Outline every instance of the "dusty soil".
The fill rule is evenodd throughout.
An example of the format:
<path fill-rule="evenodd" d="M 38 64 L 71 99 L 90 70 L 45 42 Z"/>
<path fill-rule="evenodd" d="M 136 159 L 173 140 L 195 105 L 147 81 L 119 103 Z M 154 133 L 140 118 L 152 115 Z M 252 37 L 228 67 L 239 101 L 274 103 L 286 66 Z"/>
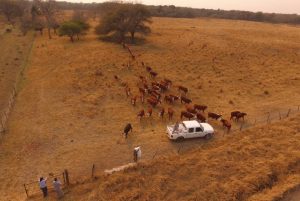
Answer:
<path fill-rule="evenodd" d="M 147 75 L 145 69 L 135 64 L 129 70 L 121 65 L 131 61 L 127 52 L 119 45 L 98 41 L 92 30 L 87 36 L 73 44 L 66 38 L 55 37 L 49 41 L 46 35 L 37 37 L 33 49 L 23 88 L 19 94 L 9 126 L 9 131 L 1 143 L 0 186 L 1 200 L 21 200 L 26 199 L 22 184 L 36 180 L 41 175 L 45 176 L 51 172 L 60 172 L 67 167 L 73 180 L 89 175 L 93 163 L 97 166 L 97 172 L 132 161 L 132 150 L 137 144 L 142 147 L 144 159 L 151 159 L 156 152 L 158 156 L 176 152 L 181 145 L 169 141 L 164 133 L 167 120 L 159 121 L 156 108 L 153 119 L 145 118 L 140 123 L 136 116 L 138 110 L 149 107 L 138 102 L 136 107 L 131 106 L 120 83 L 114 80 L 113 76 L 117 75 L 128 83 L 134 94 L 138 94 L 137 84 L 139 75 Z M 269 111 L 275 111 L 299 104 L 300 92 L 300 31 L 298 27 L 249 22 L 202 19 L 177 19 L 155 18 L 152 25 L 153 33 L 147 38 L 147 42 L 143 45 L 131 47 L 137 56 L 138 61 L 143 61 L 159 73 L 158 80 L 166 77 L 174 81 L 174 85 L 183 85 L 189 88 L 188 96 L 196 103 L 208 105 L 209 111 L 221 113 L 227 118 L 232 110 L 241 110 L 249 113 L 246 122 L 251 121 Z M 122 135 L 122 131 L 127 122 L 133 123 L 134 131 L 126 141 Z M 197 147 L 208 144 L 204 139 L 183 142 L 185 147 Z M 173 106 L 176 111 L 176 120 L 184 107 L 178 103 Z M 211 122 L 220 134 L 222 129 L 218 122 Z M 171 93 L 178 94 L 173 86 Z M 214 140 L 222 139 L 219 134 Z"/>

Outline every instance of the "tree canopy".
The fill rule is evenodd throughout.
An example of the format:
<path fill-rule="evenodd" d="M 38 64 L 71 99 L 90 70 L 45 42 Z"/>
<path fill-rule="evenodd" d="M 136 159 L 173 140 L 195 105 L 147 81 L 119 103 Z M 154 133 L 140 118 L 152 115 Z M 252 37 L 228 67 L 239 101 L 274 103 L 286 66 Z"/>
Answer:
<path fill-rule="evenodd" d="M 89 25 L 87 23 L 79 21 L 67 21 L 69 22 L 64 22 L 59 28 L 59 35 L 62 36 L 68 36 L 70 38 L 71 42 L 74 42 L 74 38 L 76 35 L 78 40 L 79 40 L 79 36 L 80 34 L 84 34 L 89 28 Z"/>
<path fill-rule="evenodd" d="M 113 34 L 119 42 L 124 41 L 126 36 L 126 34 L 130 33 L 132 42 L 134 42 L 135 37 L 135 33 L 140 33 L 145 35 L 151 32 L 150 28 L 147 24 L 151 23 L 151 14 L 145 6 L 138 4 L 119 4 L 119 6 L 114 9 L 110 12 L 107 12 L 103 17 L 99 24 L 96 28 L 96 33 L 100 35 L 106 35 Z"/>
<path fill-rule="evenodd" d="M 11 22 L 12 18 L 17 17 L 18 17 L 22 16 L 23 12 L 23 11 L 18 1 L 6 0 L 0 0 L 0 13 L 2 13 L 6 18 L 8 22 Z"/>

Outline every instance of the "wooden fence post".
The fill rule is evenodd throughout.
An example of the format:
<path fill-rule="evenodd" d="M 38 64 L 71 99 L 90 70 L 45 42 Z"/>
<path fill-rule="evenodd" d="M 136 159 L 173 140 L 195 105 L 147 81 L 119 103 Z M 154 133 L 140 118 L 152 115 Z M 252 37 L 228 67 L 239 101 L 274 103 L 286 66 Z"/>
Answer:
<path fill-rule="evenodd" d="M 1 128 L 0 133 L 5 131 L 5 130 L 2 119 L 3 119 L 1 115 L 1 121 L 0 122 L 1 124 Z"/>
<path fill-rule="evenodd" d="M 96 164 L 93 164 L 92 169 L 92 178 L 94 178 L 95 165 Z"/>
<path fill-rule="evenodd" d="M 153 156 L 152 159 L 154 159 L 157 153 L 157 151 L 156 151 Z"/>
<path fill-rule="evenodd" d="M 242 130 L 244 123 L 245 122 L 243 122 L 240 127 L 240 131 L 242 131 Z"/>
<path fill-rule="evenodd" d="M 279 110 L 279 120 L 281 120 L 281 114 Z"/>
<path fill-rule="evenodd" d="M 291 109 L 289 109 L 287 114 L 286 117 L 289 117 L 289 115 L 291 111 Z"/>
<path fill-rule="evenodd" d="M 65 172 L 62 173 L 63 176 L 64 184 L 66 184 Z"/>
<path fill-rule="evenodd" d="M 271 115 L 269 111 L 268 120 L 267 118 L 267 123 L 269 123 L 270 119 L 270 115 Z"/>
<path fill-rule="evenodd" d="M 26 184 L 24 184 L 24 187 L 27 198 L 28 198 L 28 192 L 26 186 Z"/>
<path fill-rule="evenodd" d="M 65 172 L 66 185 L 69 186 L 70 182 L 69 181 L 69 176 L 68 171 L 66 168 L 64 172 Z"/>
<path fill-rule="evenodd" d="M 178 155 L 179 154 L 183 146 L 182 143 L 178 150 L 177 153 L 178 151 Z"/>

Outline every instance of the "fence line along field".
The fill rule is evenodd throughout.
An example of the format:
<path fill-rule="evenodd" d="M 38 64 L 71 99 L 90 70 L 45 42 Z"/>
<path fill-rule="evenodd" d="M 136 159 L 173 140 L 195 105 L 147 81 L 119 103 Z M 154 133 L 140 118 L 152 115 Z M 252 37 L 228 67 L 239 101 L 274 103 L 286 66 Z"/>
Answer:
<path fill-rule="evenodd" d="M 165 134 L 166 125 L 180 119 L 180 112 L 186 108 L 179 101 L 171 105 L 165 102 L 153 109 L 153 118 L 145 117 L 140 121 L 137 115 L 143 108 L 146 112 L 149 106 L 138 99 L 134 107 L 131 103 L 131 98 L 127 98 L 123 84 L 128 84 L 133 95 L 139 95 L 139 76 L 145 76 L 149 83 L 155 79 L 149 77 L 140 63 L 135 63 L 120 44 L 112 44 L 98 40 L 92 29 L 82 40 L 71 43 L 68 39 L 55 36 L 50 41 L 46 35 L 36 37 L 31 56 L 25 75 L 26 82 L 18 95 L 9 123 L 9 131 L 1 143 L 0 180 L 7 181 L 0 184 L 1 199 L 23 200 L 24 196 L 23 184 L 50 173 L 72 168 L 71 174 L 79 175 L 93 163 L 104 170 L 132 161 L 132 147 L 141 146 L 145 157 L 152 155 L 154 150 L 159 148 L 161 152 L 178 149 L 178 144 L 170 142 Z M 232 111 L 239 110 L 247 113 L 245 120 L 258 118 L 270 111 L 276 111 L 299 105 L 299 88 L 300 82 L 299 61 L 300 39 L 298 27 L 250 22 L 203 19 L 183 19 L 153 18 L 152 32 L 143 45 L 130 46 L 137 60 L 142 61 L 157 72 L 157 81 L 166 78 L 174 83 L 170 90 L 173 95 L 180 95 L 175 87 L 180 85 L 188 88 L 187 98 L 191 99 L 196 104 L 209 106 L 203 115 L 207 116 L 207 112 L 221 113 L 228 120 Z M 171 106 L 174 111 L 173 121 L 158 118 L 158 113 L 163 107 L 166 109 Z M 124 126 L 128 123 L 132 123 L 133 131 L 126 140 L 122 134 Z M 217 121 L 209 120 L 217 131 L 223 131 L 222 125 Z M 190 141 L 191 146 L 195 144 L 206 144 L 207 140 Z M 124 83 L 117 81 L 114 76 L 120 77 Z M 90 22 L 94 27 L 97 22 Z M 129 69 L 127 63 L 131 62 Z"/>

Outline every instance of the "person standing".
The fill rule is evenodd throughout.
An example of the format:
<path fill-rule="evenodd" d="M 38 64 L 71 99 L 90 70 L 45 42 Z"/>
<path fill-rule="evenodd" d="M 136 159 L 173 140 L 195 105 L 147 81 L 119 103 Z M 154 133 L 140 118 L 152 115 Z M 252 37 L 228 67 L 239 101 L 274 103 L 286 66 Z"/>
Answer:
<path fill-rule="evenodd" d="M 64 194 L 61 188 L 61 182 L 56 178 L 54 178 L 53 185 L 54 189 L 57 194 L 58 199 L 59 198 L 63 197 Z"/>
<path fill-rule="evenodd" d="M 44 198 L 45 197 L 47 197 L 48 193 L 47 185 L 46 184 L 47 178 L 44 179 L 43 177 L 40 177 L 39 184 L 41 190 L 42 190 Z"/>
<path fill-rule="evenodd" d="M 138 161 L 141 157 L 141 148 L 139 147 L 135 147 L 133 152 L 134 158 L 134 162 L 138 162 Z"/>

